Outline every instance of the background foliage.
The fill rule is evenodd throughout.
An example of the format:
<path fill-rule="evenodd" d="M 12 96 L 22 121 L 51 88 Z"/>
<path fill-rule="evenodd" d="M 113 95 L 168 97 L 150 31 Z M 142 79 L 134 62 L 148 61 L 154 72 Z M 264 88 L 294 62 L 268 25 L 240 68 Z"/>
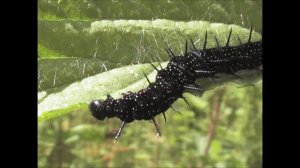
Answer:
<path fill-rule="evenodd" d="M 154 46 L 151 41 L 144 40 L 142 43 L 140 32 L 135 33 L 139 20 L 148 20 L 149 23 L 141 23 L 142 26 L 151 27 L 154 19 L 169 19 L 182 26 L 191 21 L 198 20 L 207 21 L 199 32 L 195 31 L 191 28 L 183 28 L 183 34 L 174 36 L 181 39 L 174 44 L 170 43 L 171 48 L 181 43 L 188 35 L 194 35 L 209 27 L 214 27 L 211 31 L 215 31 L 214 22 L 224 23 L 220 29 L 221 42 L 227 36 L 228 24 L 233 24 L 248 28 L 252 24 L 257 32 L 261 31 L 262 9 L 262 2 L 250 0 L 241 1 L 235 0 L 217 1 L 207 0 L 195 1 L 181 0 L 173 1 L 169 0 L 153 2 L 146 0 L 119 1 L 115 0 L 38 0 L 38 63 L 39 73 L 38 80 L 39 94 L 38 161 L 39 167 L 235 167 L 261 167 L 262 157 L 261 131 L 262 127 L 262 89 L 260 81 L 253 87 L 245 87 L 239 88 L 229 85 L 223 85 L 205 93 L 202 97 L 197 97 L 190 94 L 186 94 L 193 108 L 186 106 L 182 100 L 176 101 L 176 106 L 183 115 L 179 115 L 170 109 L 167 113 L 167 124 L 164 123 L 162 116 L 156 117 L 164 135 L 160 138 L 156 138 L 153 123 L 146 121 L 140 121 L 130 124 L 125 128 L 125 132 L 117 143 L 112 142 L 115 129 L 119 127 L 120 122 L 116 119 L 100 122 L 95 120 L 88 112 L 85 104 L 76 103 L 76 94 L 80 96 L 77 102 L 87 101 L 98 97 L 97 88 L 105 88 L 103 95 L 110 93 L 117 95 L 124 90 L 142 86 L 142 74 L 133 75 L 144 71 L 154 77 L 151 66 L 141 64 L 150 62 L 151 57 L 167 61 L 161 44 Z M 111 31 L 112 21 L 124 19 L 120 24 L 134 23 L 118 35 Z M 95 93 L 81 94 L 92 85 L 102 80 L 111 82 L 104 85 L 93 85 Z M 160 29 L 154 28 L 153 32 L 163 35 L 167 38 L 172 38 L 166 32 L 164 25 L 159 24 Z M 246 30 L 237 27 L 240 34 L 248 35 Z M 58 103 L 58 107 L 53 114 L 51 108 Z M 40 111 L 46 111 L 48 115 L 40 115 Z M 174 49 L 179 53 L 183 46 Z M 146 31 L 145 36 L 153 40 Z M 110 77 L 113 71 L 116 76 Z M 105 24 L 98 22 L 107 20 Z M 133 62 L 139 65 L 132 66 Z"/>

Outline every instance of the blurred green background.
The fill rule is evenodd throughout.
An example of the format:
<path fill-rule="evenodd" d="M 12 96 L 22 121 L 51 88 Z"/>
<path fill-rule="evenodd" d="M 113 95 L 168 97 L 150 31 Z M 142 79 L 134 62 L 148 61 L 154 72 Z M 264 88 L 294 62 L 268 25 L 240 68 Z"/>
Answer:
<path fill-rule="evenodd" d="M 184 93 L 193 108 L 189 108 L 181 99 L 174 104 L 183 115 L 178 114 L 172 110 L 166 111 L 167 123 L 164 123 L 163 115 L 156 117 L 162 132 L 162 137 L 155 137 L 156 133 L 151 121 L 139 121 L 129 124 L 125 127 L 124 132 L 117 142 L 113 144 L 113 136 L 121 123 L 117 118 L 104 121 L 97 121 L 84 109 L 75 110 L 62 116 L 39 123 L 38 128 L 38 166 L 42 168 L 55 168 L 70 167 L 74 168 L 97 167 L 161 167 L 252 168 L 262 167 L 262 85 L 260 80 L 254 86 L 238 88 L 229 84 L 216 87 L 214 90 L 207 91 L 200 97 Z M 95 51 L 91 51 L 91 55 L 87 54 L 81 51 L 89 51 L 90 44 L 84 35 L 78 34 L 68 35 L 74 29 L 60 28 L 71 22 L 75 30 L 84 27 L 94 21 L 101 20 L 142 20 L 165 19 L 186 22 L 196 20 L 238 25 L 247 28 L 253 25 L 258 33 L 262 31 L 262 0 L 227 0 L 223 1 L 203 0 L 168 0 L 162 1 L 140 0 L 38 0 L 38 34 L 39 94 L 46 98 L 49 93 L 57 93 L 63 88 L 86 77 L 104 71 L 97 66 L 101 62 L 88 59 Z M 107 70 L 133 63 L 140 63 L 134 60 L 135 56 L 121 60 L 113 60 L 105 63 Z M 88 73 L 82 74 L 80 69 L 72 65 L 82 63 L 92 67 Z M 59 79 L 59 73 L 51 73 L 55 67 L 64 72 L 61 76 L 61 80 L 54 81 L 51 74 Z M 142 54 L 147 51 L 138 51 L 131 55 Z M 120 46 L 119 50 L 126 49 L 126 46 Z M 65 34 L 64 30 L 71 30 Z M 67 69 L 60 69 L 63 65 Z M 96 57 L 102 57 L 101 53 Z"/>

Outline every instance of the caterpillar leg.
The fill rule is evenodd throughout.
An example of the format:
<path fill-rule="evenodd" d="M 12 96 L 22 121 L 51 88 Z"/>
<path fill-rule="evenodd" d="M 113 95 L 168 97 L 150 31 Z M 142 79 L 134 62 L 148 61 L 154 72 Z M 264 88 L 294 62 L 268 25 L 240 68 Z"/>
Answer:
<path fill-rule="evenodd" d="M 166 124 L 166 117 L 164 111 L 163 113 L 162 111 L 165 122 Z"/>
<path fill-rule="evenodd" d="M 116 142 L 118 138 L 119 138 L 122 131 L 126 123 L 127 122 L 123 121 L 120 128 L 119 129 L 116 136 L 115 137 L 114 143 L 115 142 Z"/>
<path fill-rule="evenodd" d="M 159 127 L 156 122 L 154 118 L 152 118 L 152 120 L 155 126 L 157 132 L 157 136 L 161 136 L 161 133 Z"/>

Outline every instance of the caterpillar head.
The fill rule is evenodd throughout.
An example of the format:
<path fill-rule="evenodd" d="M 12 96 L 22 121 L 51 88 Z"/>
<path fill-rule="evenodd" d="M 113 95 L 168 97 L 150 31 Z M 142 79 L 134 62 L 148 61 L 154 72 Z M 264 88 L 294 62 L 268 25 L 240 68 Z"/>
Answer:
<path fill-rule="evenodd" d="M 106 109 L 104 104 L 103 101 L 99 100 L 94 100 L 90 103 L 89 107 L 89 111 L 90 110 L 93 116 L 99 120 L 104 120 L 106 117 Z"/>
<path fill-rule="evenodd" d="M 114 100 L 110 95 L 107 95 L 107 99 L 103 101 L 104 100 L 94 100 L 90 103 L 89 108 L 93 116 L 99 120 L 104 120 L 107 116 L 108 118 L 113 117 L 113 108 L 111 108 L 112 104 L 113 104 Z"/>

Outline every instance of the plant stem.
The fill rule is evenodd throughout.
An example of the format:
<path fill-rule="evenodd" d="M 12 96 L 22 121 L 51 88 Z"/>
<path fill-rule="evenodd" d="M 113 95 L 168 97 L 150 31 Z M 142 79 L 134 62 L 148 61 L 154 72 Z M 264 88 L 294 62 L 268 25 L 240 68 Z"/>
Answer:
<path fill-rule="evenodd" d="M 213 108 L 210 114 L 210 119 L 208 131 L 208 140 L 207 144 L 205 148 L 204 155 L 207 160 L 209 156 L 208 156 L 211 144 L 214 137 L 218 121 L 220 114 L 220 108 L 222 101 L 223 96 L 225 92 L 225 90 L 224 89 L 220 89 L 217 94 L 214 98 L 213 103 Z M 201 164 L 200 168 L 205 168 L 205 162 L 204 160 Z"/>

